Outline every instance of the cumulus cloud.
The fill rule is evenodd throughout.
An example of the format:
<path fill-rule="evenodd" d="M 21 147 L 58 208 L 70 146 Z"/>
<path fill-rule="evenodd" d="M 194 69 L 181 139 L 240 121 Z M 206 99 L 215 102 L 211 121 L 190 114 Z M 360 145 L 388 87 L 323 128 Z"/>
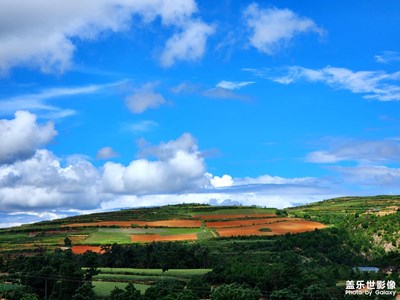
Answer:
<path fill-rule="evenodd" d="M 224 187 L 228 187 L 233 185 L 233 178 L 229 175 L 226 174 L 221 177 L 217 176 L 212 176 L 212 174 L 209 174 L 210 178 L 210 182 L 213 187 L 215 188 Z"/>
<path fill-rule="evenodd" d="M 354 71 L 344 68 L 340 68 L 328 66 L 322 69 L 311 69 L 298 66 L 292 66 L 287 68 L 286 74 L 283 76 L 269 76 L 269 78 L 276 82 L 283 84 L 290 84 L 300 80 L 304 80 L 312 82 L 322 82 L 335 88 L 348 90 L 354 93 L 364 94 L 363 98 L 374 99 L 382 101 L 396 101 L 400 100 L 400 72 L 388 73 L 381 71 Z M 261 75 L 264 77 L 268 76 L 264 71 Z"/>
<path fill-rule="evenodd" d="M 165 98 L 161 94 L 154 91 L 155 85 L 154 83 L 147 83 L 140 88 L 135 91 L 132 95 L 126 97 L 125 102 L 130 111 L 136 114 L 139 114 L 151 108 L 153 109 L 158 107 L 166 103 Z"/>
<path fill-rule="evenodd" d="M 98 186 L 97 182 L 99 175 L 97 169 L 82 157 L 78 156 L 74 156 L 68 157 L 63 168 L 60 158 L 55 157 L 49 150 L 37 150 L 34 156 L 24 161 L 17 161 L 12 164 L 4 165 L 0 165 L 0 206 L 4 210 L 11 210 L 20 209 L 26 211 L 27 209 L 44 208 L 89 207 L 94 207 L 99 204 L 100 198 L 97 190 Z"/>
<path fill-rule="evenodd" d="M 17 111 L 15 114 L 15 118 L 10 120 L 4 119 L 0 119 L 0 139 L 1 143 L 0 148 L 0 163 L 11 163 L 16 160 L 29 158 L 33 155 L 37 149 L 49 143 L 57 134 L 53 123 L 51 122 L 41 125 L 37 123 L 36 117 L 34 114 L 24 111 Z"/>
<path fill-rule="evenodd" d="M 189 134 L 184 134 L 179 138 L 156 146 L 148 147 L 141 152 L 141 157 L 154 157 L 155 161 L 145 158 L 141 158 L 133 161 L 127 166 L 120 164 L 108 162 L 104 165 L 103 172 L 103 187 L 105 192 L 116 193 L 147 194 L 177 193 L 200 188 L 205 170 L 205 164 L 202 156 L 193 137 Z"/>
<path fill-rule="evenodd" d="M 73 40 L 92 40 L 105 33 L 125 31 L 132 26 L 132 16 L 139 16 L 143 22 L 149 23 L 160 17 L 162 26 L 171 26 L 184 29 L 183 33 L 175 36 L 167 43 L 166 50 L 167 64 L 172 64 L 179 59 L 194 59 L 202 55 L 203 51 L 194 47 L 201 47 L 210 32 L 207 25 L 199 21 L 192 21 L 192 15 L 198 10 L 195 0 L 178 0 L 174 1 L 162 0 L 147 1 L 143 0 L 130 1 L 126 0 L 107 0 L 103 1 L 91 0 L 84 1 L 72 0 L 67 2 L 50 0 L 24 1 L 17 2 L 10 0 L 5 0 L 0 2 L 0 60 L 0 72 L 6 73 L 11 68 L 17 66 L 31 66 L 39 69 L 44 72 L 63 72 L 71 67 L 73 55 L 77 47 Z M 190 37 L 196 38 L 197 42 L 190 42 L 186 40 Z M 176 48 L 171 44 L 176 41 L 181 44 Z M 187 26 L 188 23 L 193 25 Z"/>
<path fill-rule="evenodd" d="M 96 157 L 96 158 L 101 160 L 113 158 L 118 156 L 118 153 L 113 150 L 112 147 L 106 146 L 108 147 L 104 147 L 98 150 Z"/>
<path fill-rule="evenodd" d="M 368 141 L 368 140 L 340 140 L 338 141 L 332 141 L 332 149 L 328 150 L 320 150 L 309 153 L 306 158 L 307 161 L 315 163 L 334 163 L 342 161 L 356 161 L 364 163 L 377 162 L 400 162 L 400 144 L 395 140 Z"/>
<path fill-rule="evenodd" d="M 250 44 L 265 54 L 272 55 L 291 41 L 294 36 L 302 33 L 313 32 L 323 35 L 323 30 L 314 23 L 314 21 L 308 18 L 300 16 L 288 9 L 279 9 L 274 7 L 266 9 L 260 8 L 258 4 L 255 3 L 251 4 L 245 9 L 244 14 L 245 21 L 248 27 L 251 31 L 251 35 L 249 39 Z"/>
<path fill-rule="evenodd" d="M 167 42 L 164 50 L 161 56 L 161 64 L 165 67 L 169 67 L 179 60 L 188 61 L 194 61 L 202 57 L 205 51 L 207 38 L 214 33 L 215 30 L 213 26 L 208 25 L 203 22 L 197 21 L 192 21 L 187 23 L 183 28 L 182 32 L 174 34 Z"/>

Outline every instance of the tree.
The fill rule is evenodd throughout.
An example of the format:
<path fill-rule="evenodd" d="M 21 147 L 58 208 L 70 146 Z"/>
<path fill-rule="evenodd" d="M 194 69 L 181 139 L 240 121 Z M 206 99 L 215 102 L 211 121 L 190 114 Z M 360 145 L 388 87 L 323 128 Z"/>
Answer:
<path fill-rule="evenodd" d="M 143 297 L 140 292 L 140 291 L 136 289 L 132 283 L 128 283 L 128 284 L 124 289 L 124 290 L 116 286 L 112 291 L 110 294 L 110 299 L 113 300 L 136 300 L 143 299 Z"/>
<path fill-rule="evenodd" d="M 115 287 L 111 292 L 110 295 L 110 299 L 113 300 L 122 300 L 124 296 L 125 291 L 122 289 L 116 286 Z"/>
<path fill-rule="evenodd" d="M 204 277 L 199 276 L 195 276 L 190 279 L 190 280 L 187 285 L 187 289 L 193 291 L 197 297 L 198 299 L 202 299 L 209 298 L 211 287 L 204 279 Z"/>
<path fill-rule="evenodd" d="M 277 290 L 273 291 L 270 296 L 270 299 L 273 300 L 297 300 L 302 299 L 300 295 L 298 293 L 294 293 L 293 291 L 288 288 L 283 288 L 285 289 Z"/>
<path fill-rule="evenodd" d="M 214 300 L 257 300 L 260 298 L 261 294 L 258 288 L 249 288 L 244 285 L 240 285 L 236 283 L 230 284 L 225 284 L 218 287 L 214 289 L 211 293 L 211 299 Z"/>
<path fill-rule="evenodd" d="M 89 282 L 85 282 L 82 286 L 77 289 L 75 294 L 72 298 L 72 300 L 92 300 L 96 299 L 95 294 L 93 290 L 93 285 Z"/>
<path fill-rule="evenodd" d="M 64 245 L 67 247 L 71 247 L 72 245 L 72 243 L 71 238 L 70 240 L 67 236 L 64 240 Z"/>

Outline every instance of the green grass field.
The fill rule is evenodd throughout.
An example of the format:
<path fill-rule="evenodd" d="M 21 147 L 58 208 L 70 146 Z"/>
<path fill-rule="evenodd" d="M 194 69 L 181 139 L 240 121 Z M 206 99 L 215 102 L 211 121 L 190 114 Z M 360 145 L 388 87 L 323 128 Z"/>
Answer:
<path fill-rule="evenodd" d="M 131 243 L 130 234 L 127 233 L 117 232 L 112 233 L 108 232 L 96 232 L 92 234 L 87 238 L 85 240 L 81 241 L 82 244 L 89 245 L 94 244 L 92 245 L 105 244 L 111 244 L 115 243 L 122 244 L 126 244 Z"/>
<path fill-rule="evenodd" d="M 120 274 L 102 273 L 93 277 L 94 280 L 99 281 L 97 280 L 105 281 L 126 282 L 134 281 L 139 282 L 149 282 L 151 283 L 165 279 L 176 279 L 176 278 L 180 279 L 179 277 L 175 276 L 170 276 L 166 275 L 162 276 L 156 275 L 144 275 L 124 274 Z"/>

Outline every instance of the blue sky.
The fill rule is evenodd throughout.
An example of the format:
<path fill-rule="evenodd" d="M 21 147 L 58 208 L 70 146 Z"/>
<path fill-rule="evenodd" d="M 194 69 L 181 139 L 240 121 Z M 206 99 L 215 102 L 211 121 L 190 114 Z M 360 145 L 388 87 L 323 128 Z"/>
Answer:
<path fill-rule="evenodd" d="M 400 103 L 399 1 L 318 1 L 233 1 L 157 0 L 19 1 L 3 0 L 0 6 L 0 227 L 102 210 L 191 202 L 219 204 L 236 203 L 274 207 L 284 207 L 346 195 L 400 194 L 400 188 Z"/>

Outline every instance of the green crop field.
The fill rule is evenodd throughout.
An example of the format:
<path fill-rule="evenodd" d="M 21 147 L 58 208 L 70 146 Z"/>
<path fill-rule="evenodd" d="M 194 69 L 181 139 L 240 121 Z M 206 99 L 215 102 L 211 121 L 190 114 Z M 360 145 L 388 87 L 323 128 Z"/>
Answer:
<path fill-rule="evenodd" d="M 88 245 L 111 244 L 116 243 L 122 244 L 131 243 L 130 234 L 126 233 L 116 232 L 112 233 L 106 232 L 95 232 L 83 241 L 80 243 L 87 245 Z"/>

